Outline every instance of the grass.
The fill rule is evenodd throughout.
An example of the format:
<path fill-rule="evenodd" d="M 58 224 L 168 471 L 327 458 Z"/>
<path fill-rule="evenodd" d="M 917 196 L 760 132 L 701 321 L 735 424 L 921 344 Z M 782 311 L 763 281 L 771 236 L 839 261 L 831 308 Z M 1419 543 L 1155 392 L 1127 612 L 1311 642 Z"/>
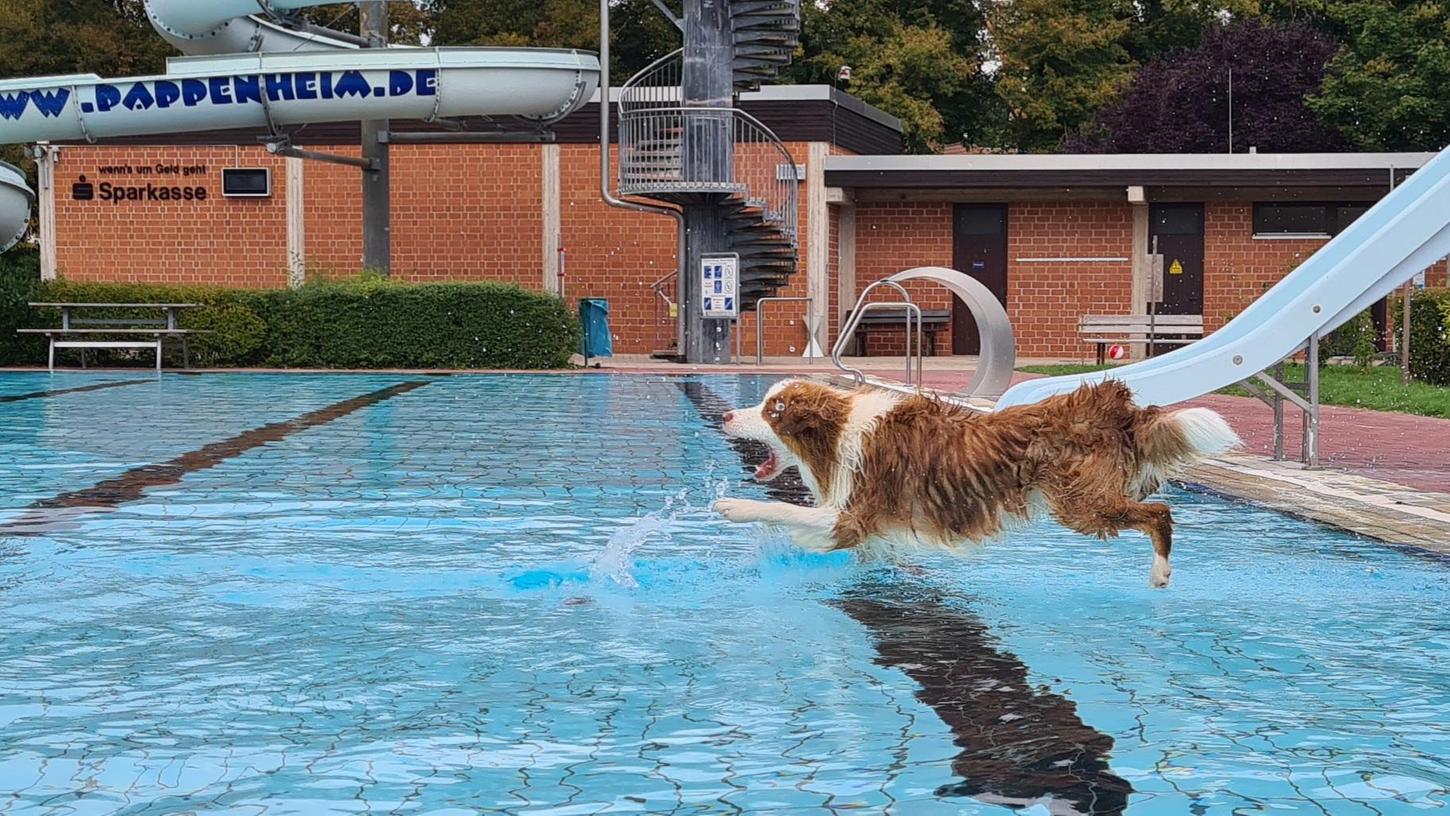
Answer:
<path fill-rule="evenodd" d="M 1450 388 L 1415 382 L 1403 384 L 1400 369 L 1384 365 L 1364 372 L 1353 366 L 1322 366 L 1320 382 L 1321 403 L 1327 405 L 1350 406 L 1382 411 L 1397 412 L 1425 416 L 1450 418 Z M 1072 364 L 1023 366 L 1019 371 L 1054 376 L 1100 371 L 1118 367 L 1114 365 Z M 1287 365 L 1285 376 L 1292 380 L 1302 379 L 1304 374 L 1302 365 Z M 1238 396 L 1248 396 L 1248 392 L 1236 384 L 1215 392 Z"/>

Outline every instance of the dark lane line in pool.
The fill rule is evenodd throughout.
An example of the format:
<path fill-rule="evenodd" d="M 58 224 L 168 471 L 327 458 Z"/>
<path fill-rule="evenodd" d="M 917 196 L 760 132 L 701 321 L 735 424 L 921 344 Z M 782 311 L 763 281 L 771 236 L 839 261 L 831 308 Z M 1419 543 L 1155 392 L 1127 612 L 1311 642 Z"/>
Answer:
<path fill-rule="evenodd" d="M 0 396 L 0 404 L 53 397 L 68 394 L 87 392 L 119 387 L 155 382 L 154 378 L 146 380 L 136 380 L 108 382 L 76 387 L 33 392 L 22 394 Z"/>
<path fill-rule="evenodd" d="M 140 466 L 81 490 L 67 492 L 32 503 L 24 516 L 0 527 L 0 535 L 38 535 L 54 529 L 52 523 L 73 518 L 69 513 L 59 520 L 53 510 L 77 510 L 84 512 L 116 508 L 119 504 L 140 499 L 148 489 L 177 483 L 188 474 L 214 467 L 227 460 L 264 445 L 282 440 L 299 431 L 323 425 L 367 407 L 428 385 L 430 381 L 408 381 L 344 400 L 285 421 L 270 423 L 186 453 L 165 462 Z"/>
<path fill-rule="evenodd" d="M 984 622 L 968 612 L 929 598 L 889 598 L 903 589 L 882 584 L 858 587 L 851 595 L 832 603 L 867 630 L 878 655 L 876 664 L 904 672 L 919 685 L 915 697 L 936 712 L 962 750 L 952 762 L 952 772 L 963 780 L 937 789 L 940 797 L 968 796 L 984 802 L 1019 809 L 1050 800 L 1054 816 L 1116 816 L 1126 811 L 1132 784 L 1111 772 L 1107 758 L 1115 745 L 1112 737 L 1083 723 L 1072 701 L 1045 688 L 1031 687 L 1027 668 L 1018 657 L 1002 649 Z M 734 408 L 700 382 L 684 381 L 676 383 L 705 421 L 718 431 L 725 412 Z M 812 504 L 810 493 L 793 470 L 766 486 L 772 498 L 800 505 Z M 764 444 L 728 439 L 749 472 L 767 453 Z"/>
<path fill-rule="evenodd" d="M 904 672 L 920 685 L 915 697 L 935 711 L 955 736 L 954 744 L 963 749 L 953 761 L 953 772 L 964 781 L 938 788 L 938 797 L 967 796 L 1019 809 L 1048 800 L 1051 813 L 1111 816 L 1125 812 L 1132 785 L 1111 771 L 1107 759 L 1114 746 L 1113 738 L 1084 724 L 1071 700 L 1047 690 L 1031 688 L 1026 667 L 1016 656 L 998 647 L 986 626 L 973 615 L 930 598 L 882 600 L 892 590 L 882 585 L 877 593 L 860 586 L 847 597 L 832 603 L 868 630 L 876 643 L 877 664 Z"/>

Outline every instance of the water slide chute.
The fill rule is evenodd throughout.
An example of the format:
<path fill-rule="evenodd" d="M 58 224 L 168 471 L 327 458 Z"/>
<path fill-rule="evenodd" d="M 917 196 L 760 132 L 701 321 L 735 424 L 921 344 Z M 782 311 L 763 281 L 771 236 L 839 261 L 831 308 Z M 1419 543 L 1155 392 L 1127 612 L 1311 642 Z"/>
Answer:
<path fill-rule="evenodd" d="M 0 162 L 0 252 L 7 250 L 15 244 L 24 235 L 29 219 L 31 206 L 36 198 L 28 185 L 24 175 L 19 169 L 7 163 Z"/>
<path fill-rule="evenodd" d="M 77 141 L 246 128 L 278 132 L 288 127 L 314 123 L 395 119 L 428 121 L 476 116 L 521 118 L 543 125 L 565 117 L 586 103 L 598 88 L 598 58 L 588 52 L 527 48 L 404 48 L 362 49 L 351 36 L 306 26 L 288 15 L 329 0 L 147 0 L 146 9 L 155 30 L 188 56 L 170 60 L 164 75 L 112 79 L 86 74 L 0 81 L 0 144 Z M 34 197 L 17 170 L 0 170 L 0 243 L 8 242 L 12 225 L 22 231 Z"/>

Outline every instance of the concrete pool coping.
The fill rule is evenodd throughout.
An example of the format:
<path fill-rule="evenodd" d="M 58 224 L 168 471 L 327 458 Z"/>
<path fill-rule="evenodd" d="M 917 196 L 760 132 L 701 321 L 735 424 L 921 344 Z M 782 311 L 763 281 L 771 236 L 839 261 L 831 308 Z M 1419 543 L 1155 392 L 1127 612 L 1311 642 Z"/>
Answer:
<path fill-rule="evenodd" d="M 1187 471 L 1177 482 L 1189 489 L 1202 490 L 1296 517 L 1318 522 L 1389 543 L 1409 545 L 1450 556 L 1450 495 L 1424 491 L 1347 472 L 1325 469 L 1305 469 L 1299 462 L 1275 461 L 1249 455 L 1233 455 L 1212 459 Z"/>

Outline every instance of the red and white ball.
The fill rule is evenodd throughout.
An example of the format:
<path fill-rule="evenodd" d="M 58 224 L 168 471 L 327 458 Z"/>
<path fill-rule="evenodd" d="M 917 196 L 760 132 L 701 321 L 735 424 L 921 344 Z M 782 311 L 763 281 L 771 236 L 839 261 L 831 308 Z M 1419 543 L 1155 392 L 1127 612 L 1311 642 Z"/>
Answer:
<path fill-rule="evenodd" d="M 1127 351 L 1126 347 L 1120 344 L 1115 344 L 1109 347 L 1107 356 L 1113 360 L 1120 360 L 1125 359 L 1127 355 Z"/>

